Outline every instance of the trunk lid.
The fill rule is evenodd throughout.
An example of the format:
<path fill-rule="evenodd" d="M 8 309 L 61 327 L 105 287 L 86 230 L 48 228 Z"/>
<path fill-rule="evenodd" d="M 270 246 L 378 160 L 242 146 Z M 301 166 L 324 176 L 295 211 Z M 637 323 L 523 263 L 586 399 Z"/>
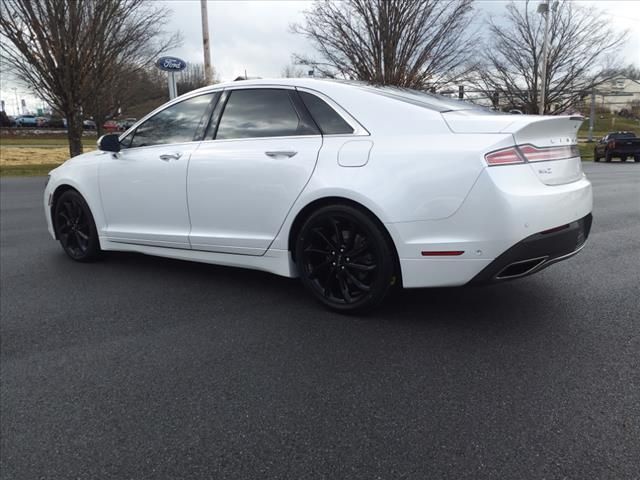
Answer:
<path fill-rule="evenodd" d="M 526 157 L 530 167 L 539 179 L 547 185 L 560 185 L 580 180 L 583 176 L 581 161 L 577 148 L 577 132 L 584 119 L 578 116 L 551 116 L 484 114 L 479 115 L 470 111 L 450 111 L 442 114 L 450 129 L 455 133 L 507 133 L 513 136 L 515 144 L 519 146 L 521 153 Z"/>

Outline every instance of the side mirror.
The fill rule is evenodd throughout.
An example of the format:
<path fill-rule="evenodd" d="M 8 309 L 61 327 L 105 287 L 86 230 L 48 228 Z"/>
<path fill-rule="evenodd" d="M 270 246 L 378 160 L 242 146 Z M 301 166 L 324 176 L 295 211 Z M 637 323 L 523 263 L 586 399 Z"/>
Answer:
<path fill-rule="evenodd" d="M 119 140 L 119 134 L 107 134 L 100 137 L 97 142 L 98 149 L 102 151 L 115 152 L 119 152 L 121 148 Z"/>

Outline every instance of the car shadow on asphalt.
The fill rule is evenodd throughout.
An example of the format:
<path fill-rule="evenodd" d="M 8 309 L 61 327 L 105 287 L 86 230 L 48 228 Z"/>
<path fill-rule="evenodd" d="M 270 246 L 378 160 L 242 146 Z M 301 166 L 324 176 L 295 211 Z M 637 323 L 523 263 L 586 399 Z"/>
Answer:
<path fill-rule="evenodd" d="M 545 299 L 551 286 L 533 277 L 491 285 L 444 288 L 394 289 L 380 307 L 363 315 L 344 315 L 329 311 L 315 301 L 304 289 L 299 280 L 282 277 L 261 271 L 177 260 L 133 253 L 109 252 L 100 264 L 112 273 L 142 281 L 146 278 L 170 277 L 173 283 L 182 285 L 183 291 L 209 289 L 216 292 L 218 301 L 221 297 L 245 297 L 247 305 L 264 305 L 259 300 L 268 297 L 277 305 L 286 304 L 289 309 L 316 317 L 344 321 L 350 318 L 368 322 L 425 323 L 434 325 L 445 324 L 450 327 L 497 328 L 511 329 L 521 327 L 523 323 L 534 321 L 546 314 Z"/>

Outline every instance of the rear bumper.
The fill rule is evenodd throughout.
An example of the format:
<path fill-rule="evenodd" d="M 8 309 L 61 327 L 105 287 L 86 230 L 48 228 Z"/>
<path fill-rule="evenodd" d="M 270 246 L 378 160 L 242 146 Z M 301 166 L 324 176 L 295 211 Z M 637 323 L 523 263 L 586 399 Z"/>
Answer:
<path fill-rule="evenodd" d="M 565 226 L 532 235 L 514 245 L 499 256 L 472 279 L 468 284 L 477 284 L 502 281 L 519 278 L 535 273 L 553 264 L 571 257 L 579 252 L 584 246 L 590 232 L 592 221 L 592 214 L 588 215 Z"/>
<path fill-rule="evenodd" d="M 542 256 L 540 265 L 534 265 L 538 270 L 560 259 L 564 254 L 568 256 L 577 249 L 576 237 L 571 240 L 579 222 L 587 236 L 593 204 L 591 183 L 585 178 L 564 185 L 548 186 L 543 184 L 529 165 L 525 164 L 484 170 L 465 201 L 456 213 L 446 219 L 386 224 L 396 246 L 402 274 L 402 284 L 406 288 L 462 286 L 476 280 L 484 272 L 490 272 L 487 277 L 500 273 L 497 262 L 513 248 L 518 246 L 519 256 L 511 253 L 509 257 L 514 262 Z M 453 251 L 464 253 L 454 256 L 425 256 L 422 252 Z M 542 242 L 533 242 L 540 233 L 565 225 L 570 225 L 565 229 L 545 234 Z M 529 246 L 536 249 L 533 256 L 527 256 Z M 561 240 L 562 246 L 552 245 Z M 508 262 L 500 265 L 508 266 Z"/>
<path fill-rule="evenodd" d="M 640 148 L 635 147 L 637 148 L 624 148 L 608 150 L 607 153 L 614 157 L 620 155 L 632 156 L 636 156 L 640 155 Z"/>

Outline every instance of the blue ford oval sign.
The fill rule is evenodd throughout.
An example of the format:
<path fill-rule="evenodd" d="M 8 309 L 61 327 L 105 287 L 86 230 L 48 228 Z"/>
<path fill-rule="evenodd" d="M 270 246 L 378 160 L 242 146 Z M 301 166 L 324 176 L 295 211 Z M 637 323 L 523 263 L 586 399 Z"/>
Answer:
<path fill-rule="evenodd" d="M 166 71 L 180 71 L 186 68 L 186 62 L 178 58 L 174 57 L 162 57 L 157 60 L 156 65 L 159 69 Z"/>

